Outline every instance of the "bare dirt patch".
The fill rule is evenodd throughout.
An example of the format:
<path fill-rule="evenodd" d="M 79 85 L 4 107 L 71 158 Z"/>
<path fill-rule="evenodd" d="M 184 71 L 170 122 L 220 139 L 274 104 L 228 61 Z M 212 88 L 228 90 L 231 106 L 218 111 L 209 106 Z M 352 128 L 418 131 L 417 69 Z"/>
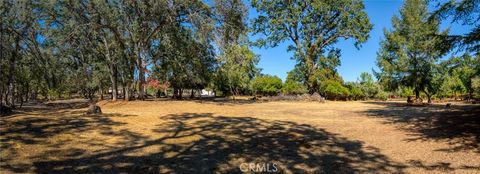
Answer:
<path fill-rule="evenodd" d="M 329 102 L 325 103 L 305 102 L 267 102 L 261 103 L 247 102 L 177 101 L 155 101 L 105 102 L 98 103 L 104 114 L 100 115 L 85 115 L 86 106 L 75 104 L 72 108 L 58 107 L 36 108 L 18 111 L 13 115 L 0 118 L 0 155 L 1 159 L 0 170 L 4 173 L 114 173 L 122 172 L 149 173 L 240 173 L 239 164 L 244 163 L 277 163 L 281 173 L 349 173 L 353 172 L 366 173 L 374 172 L 379 173 L 457 172 L 476 173 L 480 172 L 479 129 L 479 106 L 454 104 L 452 108 L 446 109 L 440 105 L 421 107 L 407 107 L 403 103 L 383 102 Z"/>

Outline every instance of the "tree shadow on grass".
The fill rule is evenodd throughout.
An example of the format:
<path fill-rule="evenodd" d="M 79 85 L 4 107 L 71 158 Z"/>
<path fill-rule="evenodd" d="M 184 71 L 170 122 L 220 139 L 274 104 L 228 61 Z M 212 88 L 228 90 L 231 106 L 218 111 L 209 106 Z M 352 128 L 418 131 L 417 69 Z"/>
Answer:
<path fill-rule="evenodd" d="M 52 144 L 52 137 L 57 136 L 63 136 L 68 135 L 73 137 L 84 132 L 93 130 L 97 130 L 102 134 L 110 134 L 112 127 L 126 124 L 110 120 L 110 117 L 129 117 L 135 115 L 124 115 L 115 113 L 99 115 L 92 115 L 84 114 L 85 110 L 61 110 L 50 108 L 29 108 L 25 110 L 18 110 L 16 114 L 6 117 L 0 117 L 0 171 L 6 169 L 12 171 L 22 173 L 29 169 L 22 165 L 12 164 L 9 162 L 19 155 L 26 152 L 18 152 L 18 146 L 25 145 L 49 145 L 54 149 L 63 147 L 70 142 L 67 141 L 62 141 Z M 75 153 L 82 151 L 80 148 Z M 55 154 L 54 150 L 49 154 Z M 31 149 L 32 152 L 37 149 Z"/>
<path fill-rule="evenodd" d="M 140 136 L 135 137 L 129 136 L 131 141 L 138 142 L 103 152 L 77 157 L 67 157 L 61 160 L 41 160 L 34 163 L 35 173 L 117 173 L 121 172 L 134 173 L 241 173 L 239 166 L 243 163 L 253 163 L 270 165 L 271 170 L 274 162 L 281 173 L 342 173 L 363 172 L 398 173 L 403 171 L 404 165 L 391 161 L 375 147 L 364 147 L 362 142 L 349 140 L 317 128 L 307 125 L 283 121 L 274 121 L 245 117 L 237 117 L 215 116 L 209 113 L 200 114 L 192 113 L 179 114 L 160 117 L 168 122 L 153 129 L 153 132 L 166 135 L 160 138 L 153 139 Z M 117 134 L 118 138 L 122 138 L 121 134 Z"/>
<path fill-rule="evenodd" d="M 446 141 L 455 147 L 451 148 L 445 149 L 437 149 L 438 151 L 453 152 L 465 150 L 472 150 L 480 154 L 480 105 L 455 105 L 450 108 L 447 108 L 443 105 L 432 105 L 421 107 L 407 106 L 406 103 L 382 102 L 368 102 L 371 104 L 375 104 L 385 106 L 380 108 L 371 109 L 365 112 L 367 115 L 377 117 L 386 118 L 386 123 L 400 125 L 402 129 L 412 132 L 417 137 L 405 140 L 408 141 L 414 141 L 421 140 L 425 141 L 430 140 L 439 140 Z"/>

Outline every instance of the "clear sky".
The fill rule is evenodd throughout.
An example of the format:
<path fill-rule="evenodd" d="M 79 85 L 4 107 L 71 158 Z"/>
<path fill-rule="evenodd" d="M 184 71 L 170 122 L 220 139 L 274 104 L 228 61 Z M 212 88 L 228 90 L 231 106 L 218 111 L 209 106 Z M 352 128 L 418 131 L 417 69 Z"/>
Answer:
<path fill-rule="evenodd" d="M 391 29 L 391 20 L 394 15 L 398 15 L 403 2 L 400 0 L 364 0 L 365 9 L 373 26 L 369 39 L 360 49 L 356 49 L 353 44 L 353 41 L 347 40 L 338 42 L 336 46 L 341 49 L 341 66 L 337 69 L 339 73 L 345 81 L 355 81 L 362 71 L 372 73 L 372 69 L 376 67 L 376 53 L 379 49 L 379 43 L 383 36 L 383 28 Z M 260 61 L 258 66 L 263 69 L 261 73 L 275 75 L 285 80 L 288 71 L 292 70 L 296 62 L 291 59 L 293 53 L 286 51 L 290 41 L 287 41 L 274 48 L 259 48 L 253 47 L 252 49 L 256 54 L 260 55 Z M 454 34 L 461 34 L 468 31 L 472 28 L 468 26 L 463 26 L 456 24 L 450 24 L 450 22 L 443 22 L 440 29 L 444 29 L 450 27 L 450 32 Z M 251 19 L 257 16 L 256 10 L 251 8 L 249 11 L 249 17 Z M 255 39 L 253 36 L 249 39 Z"/>

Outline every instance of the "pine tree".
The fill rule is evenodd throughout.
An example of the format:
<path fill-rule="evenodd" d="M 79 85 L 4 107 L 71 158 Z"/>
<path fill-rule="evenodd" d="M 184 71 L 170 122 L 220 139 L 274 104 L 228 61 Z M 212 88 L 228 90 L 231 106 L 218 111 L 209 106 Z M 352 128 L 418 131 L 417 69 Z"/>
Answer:
<path fill-rule="evenodd" d="M 381 71 L 377 73 L 381 83 L 387 86 L 391 89 L 395 89 L 400 86 L 411 87 L 414 91 L 417 98 L 420 98 L 420 92 L 424 92 L 427 95 L 429 104 L 431 101 L 431 97 L 436 91 L 434 81 L 438 61 L 448 48 L 442 46 L 443 41 L 448 31 L 439 32 L 439 21 L 435 19 L 428 19 L 429 16 L 427 7 L 429 3 L 425 0 L 406 0 L 400 12 L 400 17 L 396 16 L 392 18 L 393 30 L 384 30 L 385 38 L 381 42 L 381 48 L 377 56 L 377 64 Z"/>

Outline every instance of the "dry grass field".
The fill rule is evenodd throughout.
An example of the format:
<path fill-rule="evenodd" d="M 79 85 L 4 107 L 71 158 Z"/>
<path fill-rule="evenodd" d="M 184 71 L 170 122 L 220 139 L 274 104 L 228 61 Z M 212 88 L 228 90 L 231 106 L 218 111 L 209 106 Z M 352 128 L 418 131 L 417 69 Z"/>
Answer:
<path fill-rule="evenodd" d="M 407 106 L 400 102 L 331 102 L 324 103 L 304 102 L 272 102 L 254 103 L 250 102 L 176 101 L 151 101 L 111 102 L 103 101 L 98 103 L 102 108 L 104 115 L 85 115 L 86 106 L 80 102 L 67 104 L 53 104 L 49 106 L 27 107 L 10 116 L 1 117 L 0 156 L 0 173 L 185 173 L 240 173 L 239 165 L 243 163 L 276 163 L 281 173 L 480 173 L 480 106 L 453 103 L 452 108 L 446 108 L 441 104 L 422 107 Z"/>

